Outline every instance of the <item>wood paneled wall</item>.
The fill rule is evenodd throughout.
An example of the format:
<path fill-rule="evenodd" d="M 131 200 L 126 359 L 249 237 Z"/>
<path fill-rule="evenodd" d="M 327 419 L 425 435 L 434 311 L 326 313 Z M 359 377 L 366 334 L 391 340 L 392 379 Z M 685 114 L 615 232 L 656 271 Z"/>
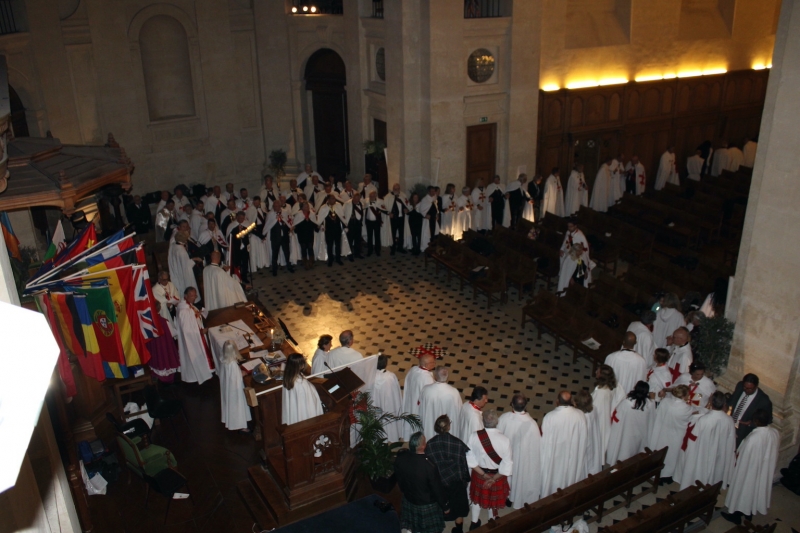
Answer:
<path fill-rule="evenodd" d="M 749 70 L 716 75 L 645 82 L 631 82 L 624 85 L 544 92 L 540 94 L 538 169 L 546 178 L 553 166 L 560 166 L 562 179 L 566 179 L 575 161 L 584 162 L 586 179 L 592 184 L 597 171 L 604 158 L 622 153 L 628 158 L 635 153 L 644 164 L 648 175 L 648 187 L 652 187 L 661 155 L 671 143 L 676 146 L 678 170 L 683 174 L 686 160 L 703 141 L 709 140 L 715 143 L 721 138 L 740 145 L 745 137 L 755 135 L 759 130 L 769 72 Z"/>

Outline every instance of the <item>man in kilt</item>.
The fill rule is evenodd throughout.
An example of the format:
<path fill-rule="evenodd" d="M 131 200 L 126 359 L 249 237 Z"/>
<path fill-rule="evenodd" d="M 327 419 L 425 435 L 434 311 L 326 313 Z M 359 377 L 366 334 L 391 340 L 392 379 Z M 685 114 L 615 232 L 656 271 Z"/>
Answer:
<path fill-rule="evenodd" d="M 512 457 L 510 440 L 500 432 L 497 428 L 499 418 L 495 410 L 483 411 L 484 428 L 472 434 L 467 443 L 469 450 L 466 457 L 468 465 L 472 470 L 470 489 L 471 513 L 471 530 L 481 526 L 480 515 L 481 509 L 486 509 L 490 511 L 490 518 L 497 518 L 498 510 L 505 507 L 510 490 L 507 477 L 512 473 Z"/>
<path fill-rule="evenodd" d="M 469 514 L 469 503 L 467 495 L 467 485 L 471 479 L 466 459 L 468 448 L 461 440 L 449 433 L 451 426 L 451 419 L 446 415 L 441 415 L 436 420 L 434 426 L 435 436 L 427 443 L 426 454 L 431 461 L 437 466 L 447 496 L 450 503 L 450 513 L 444 516 L 446 521 L 452 521 L 456 524 L 451 533 L 463 533 L 463 518 Z"/>
<path fill-rule="evenodd" d="M 444 515 L 450 512 L 450 506 L 437 467 L 425 456 L 426 440 L 422 432 L 416 432 L 410 437 L 408 450 L 404 450 L 398 453 L 395 463 L 395 471 L 398 484 L 403 495 L 402 502 L 401 529 L 411 531 L 415 533 L 440 533 L 444 528 Z"/>

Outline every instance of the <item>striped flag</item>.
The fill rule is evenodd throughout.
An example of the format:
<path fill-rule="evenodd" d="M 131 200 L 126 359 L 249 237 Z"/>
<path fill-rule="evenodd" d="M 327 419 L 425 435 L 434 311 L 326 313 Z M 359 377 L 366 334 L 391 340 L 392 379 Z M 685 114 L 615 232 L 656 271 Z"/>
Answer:
<path fill-rule="evenodd" d="M 107 285 L 99 287 L 88 287 L 76 289 L 76 293 L 83 296 L 83 301 L 86 306 L 86 315 L 81 316 L 82 327 L 87 328 L 90 324 L 94 334 L 94 338 L 106 378 L 125 378 L 129 377 L 114 303 Z M 92 343 L 87 343 L 87 351 L 92 351 L 89 347 Z M 80 302 L 76 297 L 80 315 Z"/>
<path fill-rule="evenodd" d="M 19 248 L 19 241 L 14 232 L 7 214 L 5 211 L 0 212 L 0 227 L 2 227 L 2 231 L 7 249 L 10 256 L 22 262 L 22 257 Z"/>
<path fill-rule="evenodd" d="M 66 248 L 66 242 L 62 222 L 63 221 L 59 220 L 51 241 L 50 245 L 44 257 L 45 262 L 49 261 Z"/>

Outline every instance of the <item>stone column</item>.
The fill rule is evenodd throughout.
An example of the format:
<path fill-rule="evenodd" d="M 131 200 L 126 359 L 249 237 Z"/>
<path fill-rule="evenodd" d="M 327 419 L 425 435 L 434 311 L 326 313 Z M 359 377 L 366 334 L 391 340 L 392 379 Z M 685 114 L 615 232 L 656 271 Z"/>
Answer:
<path fill-rule="evenodd" d="M 760 386 L 771 398 L 774 408 L 774 425 L 782 432 L 779 465 L 784 466 L 797 451 L 797 428 L 800 415 L 800 286 L 797 279 L 800 268 L 800 249 L 796 244 L 796 231 L 800 224 L 800 190 L 797 186 L 797 170 L 800 166 L 800 139 L 797 135 L 797 125 L 800 121 L 800 99 L 796 90 L 800 83 L 800 1 L 784 0 L 774 50 L 773 61 L 763 113 L 757 153 L 731 303 L 737 313 L 735 332 L 728 370 L 721 380 L 723 386 L 730 388 L 746 373 L 752 372 L 760 377 Z"/>

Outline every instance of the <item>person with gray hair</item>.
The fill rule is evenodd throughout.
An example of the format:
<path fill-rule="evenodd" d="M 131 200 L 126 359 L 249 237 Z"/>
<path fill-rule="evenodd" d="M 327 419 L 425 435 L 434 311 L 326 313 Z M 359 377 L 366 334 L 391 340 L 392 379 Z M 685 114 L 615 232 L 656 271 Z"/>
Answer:
<path fill-rule="evenodd" d="M 472 433 L 468 441 L 467 464 L 472 471 L 470 487 L 471 517 L 471 530 L 481 526 L 480 515 L 482 509 L 487 509 L 491 518 L 497 518 L 499 509 L 506 507 L 510 491 L 508 476 L 512 475 L 514 463 L 511 442 L 497 427 L 499 418 L 496 411 L 491 408 L 483 412 L 483 422 L 484 428 Z"/>
<path fill-rule="evenodd" d="M 238 364 L 240 353 L 233 341 L 228 340 L 224 344 L 219 368 L 217 373 L 220 379 L 220 389 L 222 422 L 228 430 L 238 430 L 249 433 L 248 423 L 251 419 L 250 409 L 246 402 L 242 372 Z"/>
<path fill-rule="evenodd" d="M 423 432 L 416 432 L 409 437 L 409 449 L 398 452 L 395 462 L 394 469 L 402 497 L 401 529 L 423 533 L 441 533 L 445 526 L 444 517 L 451 509 L 438 469 L 425 455 L 427 443 Z"/>
<path fill-rule="evenodd" d="M 656 313 L 651 310 L 646 310 L 641 313 L 640 320 L 632 322 L 626 330 L 635 334 L 637 340 L 633 350 L 644 358 L 648 369 L 654 367 L 654 360 L 653 355 L 656 347 L 654 342 L 653 331 L 656 318 Z"/>
<path fill-rule="evenodd" d="M 176 312 L 176 308 L 181 300 L 181 296 L 176 287 L 170 280 L 170 274 L 163 270 L 158 273 L 157 283 L 152 286 L 153 295 L 157 301 L 161 303 L 159 313 L 168 323 L 170 327 L 172 337 L 177 337 L 177 332 L 173 316 Z"/>
<path fill-rule="evenodd" d="M 346 330 L 340 333 L 339 338 L 340 346 L 330 351 L 328 355 L 328 360 L 331 367 L 336 368 L 363 359 L 363 355 L 359 352 L 352 348 L 354 341 L 354 336 L 352 330 Z"/>
<path fill-rule="evenodd" d="M 542 443 L 541 447 L 542 483 L 541 498 L 546 497 L 554 493 L 559 488 L 563 489 L 584 479 L 587 473 L 585 459 L 588 442 L 588 425 L 584 413 L 578 409 L 572 406 L 572 396 L 570 392 L 563 390 L 557 395 L 557 407 L 544 417 L 542 425 Z"/>
<path fill-rule="evenodd" d="M 524 505 L 538 501 L 541 489 L 540 483 L 541 471 L 540 455 L 541 451 L 541 434 L 538 424 L 526 411 L 528 400 L 523 393 L 515 393 L 511 401 L 512 411 L 505 413 L 500 417 L 497 428 L 504 435 L 509 438 L 511 445 L 511 451 L 514 459 L 510 485 L 509 502 L 514 509 L 521 509 Z"/>
<path fill-rule="evenodd" d="M 449 375 L 449 368 L 445 366 L 437 366 L 433 372 L 434 382 L 423 387 L 419 397 L 420 411 L 423 427 L 426 438 L 431 439 L 436 435 L 435 428 L 436 420 L 443 415 L 447 415 L 453 428 L 459 428 L 461 405 L 461 395 L 457 389 L 447 383 Z"/>

